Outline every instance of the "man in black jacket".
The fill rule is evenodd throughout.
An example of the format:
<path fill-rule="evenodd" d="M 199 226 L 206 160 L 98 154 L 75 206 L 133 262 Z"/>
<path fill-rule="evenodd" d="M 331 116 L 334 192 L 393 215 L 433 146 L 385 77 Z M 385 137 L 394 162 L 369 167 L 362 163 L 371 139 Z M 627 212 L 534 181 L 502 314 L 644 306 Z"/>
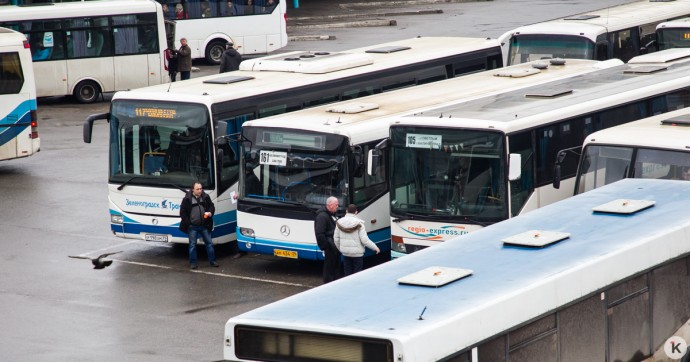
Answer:
<path fill-rule="evenodd" d="M 239 66 L 242 61 L 242 57 L 237 50 L 233 48 L 233 43 L 229 41 L 226 45 L 226 49 L 221 57 L 219 73 L 221 73 L 238 70 Z"/>
<path fill-rule="evenodd" d="M 195 182 L 190 190 L 183 199 L 180 208 L 180 214 L 181 220 L 179 229 L 189 235 L 189 260 L 191 269 L 197 269 L 197 259 L 196 244 L 199 237 L 203 239 L 207 253 L 210 265 L 214 267 L 218 267 L 216 260 L 210 232 L 213 230 L 213 216 L 215 212 L 215 208 L 214 204 L 208 195 L 204 192 L 200 182 Z"/>
<path fill-rule="evenodd" d="M 326 202 L 326 206 L 318 210 L 315 219 L 314 227 L 317 243 L 319 247 L 324 253 L 323 282 L 328 283 L 342 277 L 341 268 L 341 255 L 334 242 L 333 237 L 336 225 L 335 223 L 336 219 L 335 214 L 340 203 L 336 197 L 329 197 Z"/>

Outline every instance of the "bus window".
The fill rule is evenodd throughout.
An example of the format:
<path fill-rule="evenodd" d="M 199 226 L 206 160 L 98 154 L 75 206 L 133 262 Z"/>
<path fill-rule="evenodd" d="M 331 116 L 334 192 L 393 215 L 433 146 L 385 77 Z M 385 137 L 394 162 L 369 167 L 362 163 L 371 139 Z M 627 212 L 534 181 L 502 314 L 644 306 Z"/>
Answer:
<path fill-rule="evenodd" d="M 24 79 L 18 52 L 14 52 L 10 53 L 0 53 L 0 94 L 16 94 L 20 92 L 24 83 Z"/>

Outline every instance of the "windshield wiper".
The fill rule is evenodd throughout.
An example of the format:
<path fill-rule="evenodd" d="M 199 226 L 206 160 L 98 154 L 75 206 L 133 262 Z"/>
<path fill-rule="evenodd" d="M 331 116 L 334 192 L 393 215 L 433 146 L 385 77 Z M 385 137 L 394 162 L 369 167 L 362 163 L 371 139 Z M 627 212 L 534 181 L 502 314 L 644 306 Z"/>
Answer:
<path fill-rule="evenodd" d="M 117 190 L 120 191 L 127 185 L 131 183 L 134 180 L 140 178 L 145 179 L 149 179 L 149 178 L 141 176 L 133 176 L 117 187 Z M 181 186 L 178 185 L 173 183 L 164 183 L 161 185 L 167 185 L 172 186 L 176 188 L 185 193 L 189 192 Z"/>
<path fill-rule="evenodd" d="M 128 184 L 135 179 L 140 178 L 144 178 L 146 177 L 138 176 L 133 176 L 127 180 L 119 186 L 117 188 L 118 191 L 120 191 Z"/>

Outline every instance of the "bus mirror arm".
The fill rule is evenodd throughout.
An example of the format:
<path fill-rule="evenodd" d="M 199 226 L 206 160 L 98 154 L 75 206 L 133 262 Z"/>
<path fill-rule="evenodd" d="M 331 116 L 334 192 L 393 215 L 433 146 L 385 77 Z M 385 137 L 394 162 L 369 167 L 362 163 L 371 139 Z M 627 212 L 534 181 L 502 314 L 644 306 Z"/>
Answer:
<path fill-rule="evenodd" d="M 98 114 L 94 114 L 87 117 L 84 123 L 83 128 L 83 139 L 84 143 L 91 143 L 93 123 L 97 120 L 104 119 L 108 121 L 110 117 L 110 113 L 102 113 Z"/>
<path fill-rule="evenodd" d="M 554 171 L 553 186 L 556 190 L 560 188 L 561 174 L 561 166 L 564 161 L 569 153 L 579 156 L 582 154 L 579 151 L 582 146 L 576 146 L 569 148 L 560 150 L 557 154 L 555 163 L 554 167 Z"/>
<path fill-rule="evenodd" d="M 221 179 L 222 170 L 223 166 L 223 162 L 224 152 L 222 148 L 218 148 L 216 152 L 216 167 L 218 178 L 219 179 Z"/>

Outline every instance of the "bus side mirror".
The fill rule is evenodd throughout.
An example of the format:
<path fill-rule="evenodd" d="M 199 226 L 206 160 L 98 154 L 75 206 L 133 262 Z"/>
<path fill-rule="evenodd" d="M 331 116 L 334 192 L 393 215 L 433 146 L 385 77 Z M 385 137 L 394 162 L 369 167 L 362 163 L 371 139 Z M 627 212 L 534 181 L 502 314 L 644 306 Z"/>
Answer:
<path fill-rule="evenodd" d="M 379 142 L 373 149 L 369 150 L 367 157 L 367 173 L 372 176 L 375 176 L 379 167 L 381 166 L 383 153 L 385 149 L 389 147 L 390 143 L 390 139 L 386 138 Z"/>
<path fill-rule="evenodd" d="M 515 181 L 521 178 L 521 154 L 509 154 L 509 170 L 508 177 L 509 181 Z"/>
<path fill-rule="evenodd" d="M 562 150 L 557 153 L 554 169 L 553 187 L 556 189 L 560 189 L 561 175 L 561 165 L 562 163 L 565 159 L 567 154 L 565 150 Z"/>
<path fill-rule="evenodd" d="M 221 175 L 223 164 L 224 152 L 222 148 L 218 148 L 216 152 L 216 156 L 217 174 L 220 175 Z"/>
<path fill-rule="evenodd" d="M 379 166 L 380 166 L 381 158 L 381 151 L 376 149 L 372 149 L 368 151 L 367 160 L 367 173 L 371 176 L 375 176 L 377 172 L 376 172 Z"/>
<path fill-rule="evenodd" d="M 86 143 L 91 143 L 93 123 L 97 120 L 103 119 L 107 121 L 110 117 L 110 113 L 102 113 L 98 114 L 94 114 L 87 117 L 84 123 L 83 128 L 83 141 Z"/>
<path fill-rule="evenodd" d="M 222 145 L 227 144 L 228 126 L 227 122 L 225 121 L 218 121 L 215 127 L 215 136 L 216 134 L 215 143 L 217 145 Z"/>

